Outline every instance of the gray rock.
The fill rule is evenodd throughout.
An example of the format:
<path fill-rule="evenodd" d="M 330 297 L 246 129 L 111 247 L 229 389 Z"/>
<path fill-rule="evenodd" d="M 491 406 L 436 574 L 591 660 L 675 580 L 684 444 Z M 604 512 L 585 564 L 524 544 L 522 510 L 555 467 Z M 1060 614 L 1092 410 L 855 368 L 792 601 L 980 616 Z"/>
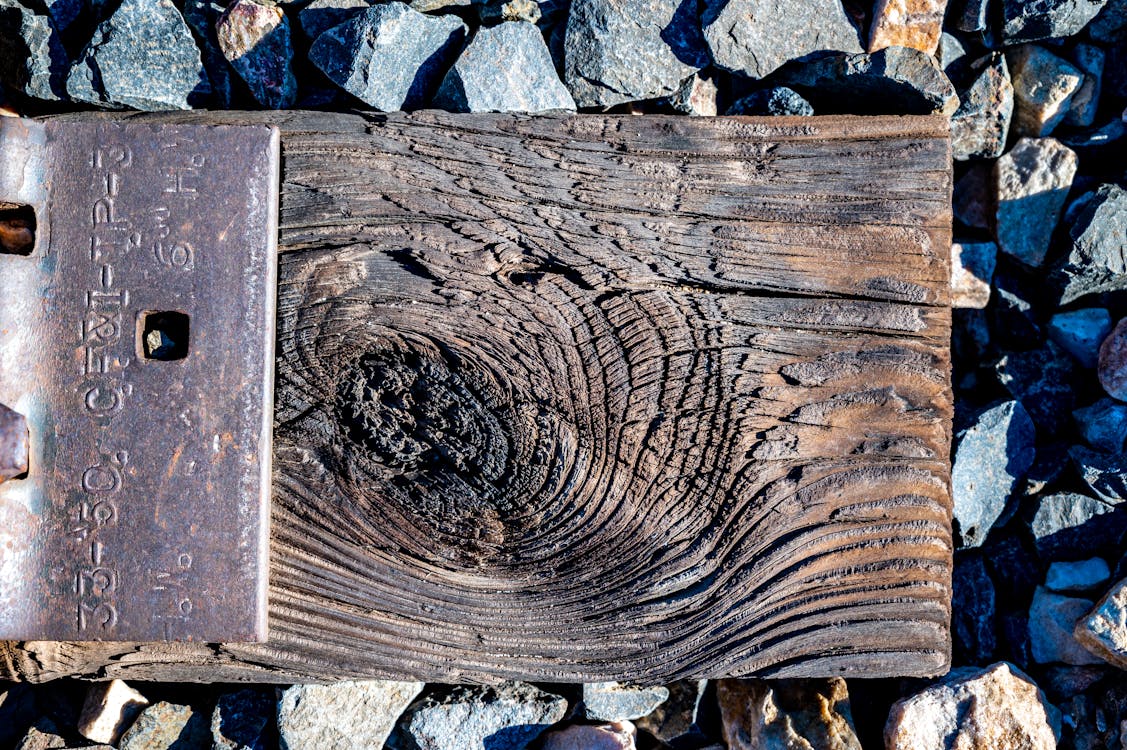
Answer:
<path fill-rule="evenodd" d="M 122 737 L 118 746 L 122 750 L 209 750 L 211 746 L 211 736 L 206 716 L 194 711 L 190 706 L 174 704 L 162 701 L 145 708 Z"/>
<path fill-rule="evenodd" d="M 466 25 L 454 15 L 431 16 L 420 13 L 399 2 L 366 9 L 351 20 L 320 35 L 311 47 L 310 60 L 338 86 L 367 104 L 383 111 L 420 108 L 428 103 L 445 68 L 460 49 L 466 33 Z"/>
<path fill-rule="evenodd" d="M 1001 0 L 1003 42 L 1008 45 L 1059 37 L 1071 36 L 1081 31 L 1099 12 L 1108 0 Z"/>
<path fill-rule="evenodd" d="M 997 245 L 992 242 L 954 242 L 951 248 L 951 275 L 952 307 L 985 309 L 990 299 L 991 283 L 996 265 Z"/>
<path fill-rule="evenodd" d="M 1039 664 L 1060 663 L 1075 665 L 1102 664 L 1102 660 L 1092 654 L 1079 643 L 1072 634 L 1077 621 L 1092 609 L 1094 602 L 1089 599 L 1065 596 L 1051 592 L 1043 587 L 1038 587 L 1034 594 L 1029 616 L 1029 634 L 1033 659 Z"/>
<path fill-rule="evenodd" d="M 1038 267 L 1043 263 L 1079 162 L 1075 153 L 1054 139 L 1021 138 L 1012 149 L 995 163 L 994 176 L 996 191 L 995 233 L 1001 250 L 1027 266 Z"/>
<path fill-rule="evenodd" d="M 1001 334 L 1002 341 L 1018 346 L 1027 346 L 1034 345 L 1041 340 L 1042 334 L 1038 313 L 1033 306 L 1033 300 L 1039 296 L 1028 285 L 1013 275 L 1004 271 L 996 270 L 993 282 L 992 300 L 987 310 L 991 329 Z"/>
<path fill-rule="evenodd" d="M 583 701 L 587 717 L 591 719 L 606 721 L 617 721 L 638 719 L 649 714 L 669 697 L 669 690 L 663 686 L 646 687 L 629 685 L 617 682 L 603 682 L 583 684 Z"/>
<path fill-rule="evenodd" d="M 85 4 L 84 0 L 42 0 L 41 5 L 45 8 L 47 13 L 50 17 L 54 28 L 65 37 L 70 36 L 71 27 L 82 13 Z M 37 2 L 36 7 L 40 6 Z"/>
<path fill-rule="evenodd" d="M 1053 592 L 1068 593 L 1076 593 L 1089 591 L 1098 587 L 1107 582 L 1111 576 L 1111 571 L 1106 561 L 1097 557 L 1084 560 L 1071 562 L 1053 562 L 1046 573 L 1045 588 Z"/>
<path fill-rule="evenodd" d="M 730 115 L 810 116 L 814 114 L 814 110 L 810 103 L 797 92 L 790 88 L 783 86 L 778 86 L 754 92 L 732 103 L 725 114 Z"/>
<path fill-rule="evenodd" d="M 49 100 L 60 100 L 66 98 L 66 77 L 69 66 L 67 53 L 50 17 L 34 11 L 15 0 L 0 0 L 0 77 L 6 85 L 34 98 Z"/>
<path fill-rule="evenodd" d="M 1127 402 L 1127 318 L 1123 318 L 1116 325 L 1101 344 L 1098 356 L 1097 373 L 1100 384 L 1108 395 L 1118 400 Z"/>
<path fill-rule="evenodd" d="M 233 81 L 235 77 L 226 58 L 219 47 L 215 26 L 224 9 L 223 5 L 213 0 L 184 0 L 183 14 L 195 37 L 210 86 L 210 93 L 217 108 L 228 109 L 232 107 L 234 94 Z"/>
<path fill-rule="evenodd" d="M 61 735 L 58 726 L 48 717 L 41 717 L 30 726 L 24 736 L 13 750 L 58 750 L 66 747 L 67 743 Z"/>
<path fill-rule="evenodd" d="M 1091 406 L 1075 410 L 1073 415 L 1080 433 L 1084 440 L 1095 449 L 1109 453 L 1119 453 L 1127 444 L 1127 405 L 1109 398 L 1102 398 Z"/>
<path fill-rule="evenodd" d="M 206 97 L 210 90 L 200 53 L 185 19 L 171 0 L 123 0 L 114 13 L 97 27 L 92 38 L 68 74 L 66 88 L 71 99 L 104 107 L 146 110 L 172 110 L 189 109 L 197 97 Z"/>
<path fill-rule="evenodd" d="M 954 514 L 963 547 L 976 547 L 982 544 L 993 525 L 1003 513 L 1018 482 L 1034 462 L 1034 426 L 1022 405 L 1015 400 L 995 405 L 981 413 L 970 427 L 960 433 L 957 439 L 952 475 Z"/>
<path fill-rule="evenodd" d="M 1077 622 L 1074 631 L 1074 636 L 1083 647 L 1100 659 L 1108 662 L 1122 669 L 1127 669 L 1127 578 L 1116 583 L 1095 606 L 1091 612 Z"/>
<path fill-rule="evenodd" d="M 1088 34 L 1094 41 L 1105 44 L 1110 44 L 1124 40 L 1127 36 L 1127 0 L 1108 0 L 1098 15 L 1091 21 L 1087 27 Z"/>
<path fill-rule="evenodd" d="M 270 695 L 255 689 L 246 689 L 233 693 L 228 693 L 220 696 L 213 711 L 210 724 L 213 750 L 265 750 L 269 745 L 269 736 L 272 720 L 276 710 L 276 703 Z"/>
<path fill-rule="evenodd" d="M 523 21 L 513 21 L 479 29 L 443 80 L 434 99 L 434 106 L 457 112 L 538 112 L 550 110 L 575 110 L 575 103 L 567 89 L 559 79 L 547 47 L 539 30 L 534 24 Z"/>
<path fill-rule="evenodd" d="M 1073 446 L 1069 453 L 1075 468 L 1089 488 L 1102 500 L 1115 506 L 1127 499 L 1127 454 L 1109 454 L 1091 450 L 1082 446 Z"/>
<path fill-rule="evenodd" d="M 998 53 L 986 62 L 984 68 L 969 87 L 960 94 L 960 106 L 951 117 L 951 137 L 953 157 L 957 160 L 984 158 L 997 158 L 1004 151 L 1014 106 L 1013 89 L 1004 57 Z"/>
<path fill-rule="evenodd" d="M 573 725 L 546 733 L 542 739 L 541 750 L 635 750 L 636 728 L 628 721 L 597 725 Z"/>
<path fill-rule="evenodd" d="M 483 24 L 512 21 L 523 21 L 535 24 L 541 20 L 542 14 L 539 3 L 534 0 L 492 0 L 477 5 L 479 17 Z"/>
<path fill-rule="evenodd" d="M 322 685 L 294 685 L 283 692 L 277 706 L 277 718 L 282 750 L 319 750 L 326 747 L 335 750 L 363 750 L 374 747 L 382 747 L 402 713 L 423 688 L 423 683 L 373 680 L 344 682 Z"/>
<path fill-rule="evenodd" d="M 1070 209 L 1068 234 L 1070 241 L 1070 252 L 1055 271 L 1062 289 L 1061 303 L 1066 304 L 1087 295 L 1127 290 L 1127 254 L 1123 250 L 1123 238 L 1127 233 L 1127 191 L 1115 184 L 1105 184 L 1079 198 Z"/>
<path fill-rule="evenodd" d="M 669 697 L 648 714 L 635 720 L 636 726 L 663 742 L 672 743 L 680 739 L 702 734 L 696 726 L 701 701 L 708 684 L 708 680 L 680 680 L 667 686 Z"/>
<path fill-rule="evenodd" d="M 996 371 L 1000 382 L 1011 394 L 1020 401 L 1039 430 L 1048 435 L 1055 435 L 1067 422 L 1074 406 L 1075 392 L 1073 387 L 1074 365 L 1072 358 L 1050 340 L 1038 349 L 1007 353 L 996 363 Z"/>
<path fill-rule="evenodd" d="M 884 731 L 884 750 L 1055 750 L 1061 735 L 1060 713 L 1049 701 L 1033 680 L 1009 663 L 999 662 L 985 668 L 968 667 L 953 670 L 939 682 L 893 704 Z"/>
<path fill-rule="evenodd" d="M 473 5 L 473 0 L 411 0 L 409 4 L 411 9 L 424 13 L 430 13 L 438 11 L 443 11 L 452 8 L 464 8 Z"/>
<path fill-rule="evenodd" d="M 374 6 L 377 0 L 314 0 L 300 11 L 298 17 L 299 24 L 304 34 L 309 40 L 314 41 L 323 33 L 334 27 L 353 19 L 364 10 Z"/>
<path fill-rule="evenodd" d="M 962 11 L 954 15 L 953 21 L 955 28 L 961 31 L 979 35 L 980 39 L 991 36 L 991 15 L 992 3 L 988 0 L 966 0 L 961 4 Z"/>
<path fill-rule="evenodd" d="M 961 659 L 971 663 L 982 663 L 991 660 L 997 645 L 995 629 L 995 588 L 981 556 L 975 555 L 970 557 L 962 556 L 957 558 L 953 573 L 952 590 L 952 631 L 955 654 Z"/>
<path fill-rule="evenodd" d="M 775 0 L 704 0 L 701 22 L 712 60 L 717 67 L 753 78 L 761 78 L 773 72 L 787 62 L 820 52 L 832 51 L 859 53 L 865 51 L 859 31 L 852 23 L 839 0 L 809 0 L 784 6 Z"/>
<path fill-rule="evenodd" d="M 293 50 L 288 19 L 281 8 L 269 0 L 232 0 L 216 23 L 218 46 L 233 68 L 246 83 L 255 99 L 266 108 L 279 109 L 291 106 L 297 97 L 297 82 L 292 70 Z"/>
<path fill-rule="evenodd" d="M 953 211 L 955 219 L 969 229 L 989 229 L 991 225 L 991 207 L 993 188 L 993 165 L 979 162 L 970 165 L 964 174 L 956 180 L 953 192 Z"/>
<path fill-rule="evenodd" d="M 567 710 L 567 699 L 540 690 L 530 685 L 518 682 L 492 687 L 456 687 L 443 697 L 429 696 L 410 709 L 401 722 L 401 728 L 420 750 L 520 750 L 550 726 L 563 718 Z"/>
<path fill-rule="evenodd" d="M 27 683 L 0 683 L 0 746 L 11 747 L 20 739 L 36 718 L 35 694 Z"/>
<path fill-rule="evenodd" d="M 1048 331 L 1050 338 L 1073 356 L 1085 368 L 1094 369 L 1097 364 L 1099 346 L 1111 329 L 1111 319 L 1109 311 L 1102 308 L 1086 308 L 1054 315 L 1049 322 Z"/>
<path fill-rule="evenodd" d="M 672 109 L 683 114 L 694 116 L 716 116 L 718 89 L 714 81 L 698 73 L 688 78 L 675 93 L 670 96 L 667 101 Z"/>
<path fill-rule="evenodd" d="M 944 74 L 935 58 L 916 49 L 901 47 L 890 47 L 871 54 L 834 53 L 806 62 L 788 65 L 779 72 L 775 82 L 795 89 L 808 99 L 819 113 L 953 114 L 960 104 L 953 86 Z"/>
<path fill-rule="evenodd" d="M 573 0 L 567 23 L 564 44 L 564 80 L 579 107 L 609 106 L 629 101 L 663 97 L 676 92 L 684 80 L 708 63 L 696 16 L 691 3 L 680 0 Z"/>
<path fill-rule="evenodd" d="M 1061 123 L 1073 127 L 1088 127 L 1094 124 L 1098 108 L 1105 55 L 1102 49 L 1092 44 L 1079 44 L 1072 50 L 1071 61 L 1084 74 L 1084 80 L 1071 98 L 1069 108 Z"/>
<path fill-rule="evenodd" d="M 1015 103 L 1012 129 L 1017 136 L 1043 137 L 1049 135 L 1068 113 L 1072 99 L 1084 82 L 1083 72 L 1062 58 L 1037 45 L 1028 44 L 1009 49 L 1006 54 L 1011 76 Z"/>
<path fill-rule="evenodd" d="M 967 51 L 961 41 L 955 36 L 944 31 L 941 36 L 937 54 L 940 65 L 947 77 L 957 86 L 961 86 L 965 83 L 964 79 L 969 67 L 970 60 Z"/>
<path fill-rule="evenodd" d="M 1127 529 L 1127 516 L 1122 509 L 1088 496 L 1074 493 L 1064 492 L 1040 497 L 1030 526 L 1039 556 L 1044 560 L 1076 560 L 1089 558 L 1095 550 L 1116 545 Z"/>

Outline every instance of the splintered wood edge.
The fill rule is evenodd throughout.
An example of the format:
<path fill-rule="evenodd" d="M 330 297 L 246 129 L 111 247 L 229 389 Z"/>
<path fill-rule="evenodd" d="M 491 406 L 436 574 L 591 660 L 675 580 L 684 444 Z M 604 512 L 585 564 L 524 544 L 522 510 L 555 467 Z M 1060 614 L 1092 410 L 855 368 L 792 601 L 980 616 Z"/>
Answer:
<path fill-rule="evenodd" d="M 950 153 L 946 117 L 735 118 L 190 112 L 113 116 L 150 122 L 271 123 L 282 128 L 284 149 L 270 639 L 266 644 L 0 643 L 0 678 L 39 681 L 60 677 L 284 682 L 371 678 L 472 682 L 506 679 L 663 681 L 686 676 L 927 676 L 947 671 L 950 653 L 949 339 Z M 442 422 L 440 438 L 460 448 L 436 470 L 410 445 L 382 440 L 389 422 L 407 417 L 364 400 L 427 372 L 427 394 L 408 417 L 435 420 L 439 402 L 478 419 L 473 430 Z M 837 184 L 858 192 L 849 199 L 824 200 Z M 860 159 L 899 169 L 861 173 Z M 786 193 L 798 182 L 806 186 L 796 202 Z"/>

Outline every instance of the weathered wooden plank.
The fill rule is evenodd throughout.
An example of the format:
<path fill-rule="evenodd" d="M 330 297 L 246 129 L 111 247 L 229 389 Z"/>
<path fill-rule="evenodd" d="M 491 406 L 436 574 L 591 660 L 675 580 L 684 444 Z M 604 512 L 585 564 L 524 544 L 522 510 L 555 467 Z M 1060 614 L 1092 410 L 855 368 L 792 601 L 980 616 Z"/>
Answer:
<path fill-rule="evenodd" d="M 266 645 L 0 643 L 0 677 L 40 680 L 67 675 L 100 678 L 285 681 L 409 676 L 442 682 L 507 678 L 660 681 L 687 675 L 875 676 L 939 674 L 948 664 L 951 547 L 948 486 L 950 425 L 948 272 L 950 172 L 946 121 L 941 118 L 716 118 L 425 114 L 408 115 L 179 114 L 176 120 L 271 120 L 283 127 L 284 175 L 282 198 L 270 640 Z"/>

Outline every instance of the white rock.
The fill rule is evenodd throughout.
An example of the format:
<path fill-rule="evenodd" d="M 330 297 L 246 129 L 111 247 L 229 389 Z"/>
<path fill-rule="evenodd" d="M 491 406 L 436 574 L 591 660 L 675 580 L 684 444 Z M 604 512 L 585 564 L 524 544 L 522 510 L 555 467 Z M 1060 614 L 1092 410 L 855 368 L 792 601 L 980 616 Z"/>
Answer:
<path fill-rule="evenodd" d="M 1029 44 L 1011 48 L 1006 54 L 1014 93 L 1015 109 L 1011 128 L 1017 136 L 1048 136 L 1069 112 L 1072 98 L 1080 88 L 1085 79 L 1083 72 L 1063 59 L 1036 45 Z"/>
<path fill-rule="evenodd" d="M 575 725 L 559 730 L 550 732 L 544 735 L 541 750 L 635 750 L 636 729 L 628 720 L 596 726 L 584 725 Z"/>
<path fill-rule="evenodd" d="M 669 690 L 662 686 L 648 687 L 634 686 L 616 682 L 604 682 L 583 684 L 583 700 L 588 718 L 611 722 L 637 719 L 647 715 L 669 698 Z"/>
<path fill-rule="evenodd" d="M 1047 573 L 1045 585 L 1049 590 L 1057 592 L 1080 592 L 1089 590 L 1097 587 L 1109 580 L 1111 574 L 1108 564 L 1102 558 L 1092 558 L 1087 560 L 1072 562 L 1055 562 L 1051 564 Z"/>
<path fill-rule="evenodd" d="M 149 702 L 143 695 L 121 680 L 113 680 L 109 682 L 96 683 L 88 689 L 77 726 L 78 733 L 95 743 L 116 744 L 124 732 Z"/>
<path fill-rule="evenodd" d="M 1104 662 L 1082 647 L 1073 634 L 1074 625 L 1092 608 L 1092 601 L 1088 599 L 1059 595 L 1039 586 L 1035 591 L 1030 609 L 1028 627 L 1031 651 L 1034 661 L 1041 664 L 1060 663 L 1076 665 L 1099 664 Z"/>
<path fill-rule="evenodd" d="M 1122 669 L 1127 669 L 1127 578 L 1114 585 L 1088 615 L 1077 622 L 1074 633 L 1077 641 L 1092 653 Z"/>
<path fill-rule="evenodd" d="M 326 685 L 296 685 L 286 689 L 279 700 L 277 719 L 282 750 L 317 750 L 321 748 L 336 750 L 360 750 L 382 746 L 394 727 L 397 720 L 410 703 L 423 689 L 424 683 L 374 680 L 343 682 Z"/>
<path fill-rule="evenodd" d="M 992 242 L 954 242 L 951 248 L 951 282 L 952 306 L 959 308 L 985 308 L 989 302 L 992 279 L 996 263 L 997 245 Z"/>
<path fill-rule="evenodd" d="M 1021 138 L 1010 151 L 997 160 L 994 170 L 996 197 L 996 236 L 1000 249 L 1029 267 L 1039 267 L 1043 262 L 1074 177 L 1078 161 L 1076 153 L 1053 138 Z"/>
<path fill-rule="evenodd" d="M 884 732 L 886 750 L 1055 750 L 1060 736 L 1060 715 L 1033 681 L 1018 669 L 1005 662 L 999 662 L 984 669 L 968 668 L 954 670 L 941 682 L 893 705 Z"/>

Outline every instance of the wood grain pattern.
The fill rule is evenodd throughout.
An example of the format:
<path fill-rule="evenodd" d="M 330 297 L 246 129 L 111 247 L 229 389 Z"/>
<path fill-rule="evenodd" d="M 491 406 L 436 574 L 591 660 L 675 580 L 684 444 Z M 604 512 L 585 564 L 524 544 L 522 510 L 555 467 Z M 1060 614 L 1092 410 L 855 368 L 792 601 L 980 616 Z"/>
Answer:
<path fill-rule="evenodd" d="M 686 676 L 878 676 L 942 674 L 948 666 L 951 545 L 948 478 L 950 429 L 948 256 L 950 243 L 950 159 L 944 118 L 714 118 L 422 114 L 412 115 L 180 114 L 177 121 L 271 120 L 283 127 L 283 173 L 270 641 L 264 645 L 0 643 L 0 677 L 39 680 L 68 675 L 98 678 L 291 681 L 393 676 L 456 682 L 502 679 L 663 681 Z"/>

